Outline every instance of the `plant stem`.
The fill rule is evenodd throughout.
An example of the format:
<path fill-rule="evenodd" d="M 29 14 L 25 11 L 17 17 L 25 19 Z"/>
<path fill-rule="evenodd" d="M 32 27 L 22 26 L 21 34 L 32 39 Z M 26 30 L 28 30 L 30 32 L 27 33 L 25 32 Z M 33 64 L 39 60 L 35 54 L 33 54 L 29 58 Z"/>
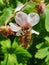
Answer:
<path fill-rule="evenodd" d="M 8 18 L 5 22 L 5 27 L 7 24 L 10 20 L 10 19 L 14 18 L 17 12 L 15 12 L 14 13 L 14 14 Z M 21 11 L 23 11 L 25 6 L 26 6 L 33 0 L 30 0 L 30 1 L 24 4 L 24 5 L 18 12 Z"/>

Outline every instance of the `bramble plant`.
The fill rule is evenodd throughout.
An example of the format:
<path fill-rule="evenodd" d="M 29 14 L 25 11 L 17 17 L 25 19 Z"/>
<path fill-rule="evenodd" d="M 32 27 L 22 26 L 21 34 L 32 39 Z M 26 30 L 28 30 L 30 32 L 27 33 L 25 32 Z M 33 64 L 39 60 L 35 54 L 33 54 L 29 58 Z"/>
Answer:
<path fill-rule="evenodd" d="M 0 0 L 0 65 L 49 65 L 49 0 Z M 37 31 L 39 32 L 36 32 Z M 35 35 L 36 34 L 38 35 Z"/>

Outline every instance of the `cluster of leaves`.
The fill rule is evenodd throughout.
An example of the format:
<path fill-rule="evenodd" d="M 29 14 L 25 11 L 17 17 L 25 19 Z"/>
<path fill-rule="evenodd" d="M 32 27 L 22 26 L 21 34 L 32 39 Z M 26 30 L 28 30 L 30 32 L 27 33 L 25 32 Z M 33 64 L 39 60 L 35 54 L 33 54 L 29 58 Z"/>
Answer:
<path fill-rule="evenodd" d="M 1 33 L 0 35 L 0 65 L 27 65 L 27 62 L 29 59 L 30 58 L 33 56 L 26 50 L 28 49 L 25 49 L 19 45 L 18 46 L 17 37 L 11 36 L 10 36 L 6 38 L 2 37 Z M 20 4 L 18 3 L 22 1 L 20 1 L 14 0 L 14 3 L 13 0 L 0 0 L 0 26 L 4 26 L 5 25 L 5 21 L 11 16 L 12 16 L 17 5 L 18 4 Z M 29 8 L 27 7 L 29 6 L 30 7 L 31 6 L 32 9 L 31 3 L 30 5 L 27 6 L 24 10 L 26 13 L 27 13 L 27 10 L 28 12 L 29 14 L 29 11 L 27 9 L 26 12 L 25 9 Z M 9 20 L 13 22 L 14 20 L 15 22 L 14 17 L 13 19 Z M 24 4 L 26 1 L 23 1 Z M 33 6 L 34 6 L 34 5 L 33 4 Z M 14 39 L 14 40 L 13 41 L 13 39 Z"/>
<path fill-rule="evenodd" d="M 33 43 L 29 49 L 27 49 L 29 50 L 25 49 L 19 45 L 18 46 L 17 37 L 11 36 L 10 36 L 6 38 L 2 37 L 1 33 L 0 36 L 0 65 L 27 65 L 28 62 L 28 65 L 49 65 L 49 5 L 46 5 L 44 13 L 40 15 L 40 20 L 39 24 L 33 27 L 35 30 L 39 31 L 40 35 L 39 36 L 33 35 Z M 8 18 L 9 17 L 13 15 L 11 14 L 13 14 L 15 9 L 17 5 L 18 3 L 19 5 L 19 1 L 20 2 L 24 3 L 28 1 L 29 0 L 13 0 L 15 1 L 11 0 L 0 0 L 0 26 L 3 26 L 5 22 Z M 37 12 L 36 7 L 35 9 L 36 2 L 31 2 L 31 3 L 27 5 L 24 9 L 24 12 L 28 13 L 26 14 L 33 12 Z M 45 3 L 48 3 L 49 1 L 49 0 L 45 0 Z M 13 19 L 11 20 L 9 20 L 13 22 L 15 20 Z M 27 59 L 32 58 L 29 60 Z"/>
<path fill-rule="evenodd" d="M 30 53 L 22 47 L 17 44 L 19 43 L 16 43 L 16 39 L 15 38 L 12 44 L 11 43 L 10 39 L 5 39 L 1 41 L 0 42 L 2 52 L 1 50 L 1 53 L 4 54 L 0 56 L 1 58 L 4 57 L 4 60 L 3 58 L 4 61 L 1 61 L 1 65 L 26 65 L 28 59 L 32 57 Z"/>
<path fill-rule="evenodd" d="M 38 38 L 40 38 L 40 42 L 39 40 L 38 44 L 36 44 L 36 49 L 38 49 L 35 55 L 35 59 L 36 58 L 40 59 L 40 62 L 42 59 L 42 61 L 41 65 L 49 65 L 49 4 L 45 7 L 45 11 L 44 14 L 41 15 L 41 17 L 40 24 L 42 21 L 42 25 L 40 31 L 41 34 L 39 35 L 42 36 Z M 39 61 L 39 60 L 38 59 L 38 61 Z"/>

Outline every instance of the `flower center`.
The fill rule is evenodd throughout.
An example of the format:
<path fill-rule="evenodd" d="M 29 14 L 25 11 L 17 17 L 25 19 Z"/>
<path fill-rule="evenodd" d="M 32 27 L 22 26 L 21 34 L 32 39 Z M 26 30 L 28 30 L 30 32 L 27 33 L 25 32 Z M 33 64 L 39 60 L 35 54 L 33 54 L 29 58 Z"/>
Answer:
<path fill-rule="evenodd" d="M 22 30 L 28 30 L 30 28 L 30 24 L 27 23 L 22 26 Z"/>

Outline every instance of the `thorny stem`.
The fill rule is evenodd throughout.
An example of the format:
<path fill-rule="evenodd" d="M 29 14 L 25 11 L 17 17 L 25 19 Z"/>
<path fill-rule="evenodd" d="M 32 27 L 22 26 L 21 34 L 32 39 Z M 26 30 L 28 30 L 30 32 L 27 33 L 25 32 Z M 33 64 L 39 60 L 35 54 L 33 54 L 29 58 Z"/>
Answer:
<path fill-rule="evenodd" d="M 8 18 L 5 22 L 5 27 L 7 24 L 10 20 L 10 19 L 14 18 L 17 12 L 22 11 L 23 11 L 25 6 L 26 6 L 31 2 L 33 1 L 31 0 L 30 1 L 24 4 L 24 5 L 19 11 L 15 12 L 14 13 L 13 15 Z"/>

